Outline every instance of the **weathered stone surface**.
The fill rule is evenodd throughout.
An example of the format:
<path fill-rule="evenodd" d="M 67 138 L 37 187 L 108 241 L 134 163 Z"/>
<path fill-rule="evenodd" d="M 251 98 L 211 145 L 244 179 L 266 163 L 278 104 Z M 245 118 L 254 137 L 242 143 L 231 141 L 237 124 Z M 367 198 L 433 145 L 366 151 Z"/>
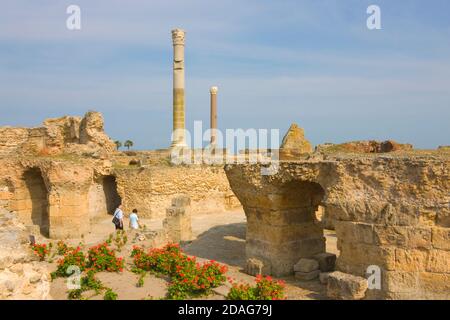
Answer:
<path fill-rule="evenodd" d="M 330 143 L 319 145 L 315 148 L 317 152 L 336 152 L 359 153 L 385 153 L 399 151 L 409 151 L 413 150 L 413 146 L 410 144 L 401 144 L 392 140 L 382 141 L 367 140 L 365 141 L 353 141 L 340 144 L 334 144 Z"/>
<path fill-rule="evenodd" d="M 318 270 L 319 268 L 319 264 L 316 260 L 310 259 L 300 259 L 294 266 L 294 272 L 298 272 L 307 273 Z"/>
<path fill-rule="evenodd" d="M 253 258 L 247 259 L 245 269 L 247 274 L 254 276 L 260 275 L 261 274 L 263 275 L 270 274 L 270 268 L 271 267 L 266 264 L 265 264 L 260 260 Z"/>
<path fill-rule="evenodd" d="M 450 228 L 433 228 L 432 231 L 432 244 L 433 248 L 437 249 L 446 250 L 450 251 Z"/>
<path fill-rule="evenodd" d="M 163 227 L 169 239 L 173 242 L 177 243 L 185 241 L 190 241 L 193 237 L 192 232 L 190 207 L 190 198 L 185 195 L 179 195 L 174 198 L 172 202 L 172 206 L 166 209 L 166 217 L 163 222 Z"/>
<path fill-rule="evenodd" d="M 122 199 L 126 211 L 130 211 L 134 208 L 139 209 L 139 216 L 150 218 L 164 218 L 166 208 L 171 206 L 174 195 L 179 194 L 186 194 L 191 200 L 190 206 L 192 214 L 224 212 L 230 210 L 241 210 L 241 205 L 231 190 L 226 176 L 222 167 L 206 166 L 183 166 L 151 165 L 141 168 L 117 167 L 113 172 L 117 179 L 118 191 Z M 145 158 L 153 156 L 145 154 Z M 127 164 L 127 160 L 120 160 Z"/>
<path fill-rule="evenodd" d="M 314 259 L 318 262 L 321 272 L 329 272 L 334 271 L 335 267 L 336 260 L 336 256 L 335 254 L 327 253 L 321 253 L 314 256 Z"/>
<path fill-rule="evenodd" d="M 327 285 L 329 276 L 332 273 L 330 272 L 321 272 L 319 275 L 319 279 L 321 283 L 322 284 L 323 284 Z"/>
<path fill-rule="evenodd" d="M 315 271 L 305 272 L 295 272 L 295 279 L 303 281 L 308 281 L 313 280 L 318 278 L 320 273 L 320 270 L 313 270 Z"/>
<path fill-rule="evenodd" d="M 353 300 L 359 300 L 364 298 L 368 285 L 367 280 L 364 278 L 351 275 L 336 271 L 337 272 L 330 273 L 328 277 L 327 288 L 327 296 L 332 299 Z"/>
<path fill-rule="evenodd" d="M 50 292 L 50 275 L 45 263 L 37 262 L 36 258 L 30 249 L 28 244 L 23 241 L 26 237 L 25 227 L 20 223 L 15 215 L 0 207 L 0 300 L 5 299 L 51 299 Z"/>
<path fill-rule="evenodd" d="M 68 116 L 50 119 L 45 120 L 42 127 L 34 128 L 18 128 L 4 127 L 0 128 L 0 156 L 35 155 L 47 156 L 52 155 L 68 154 L 104 156 L 115 151 L 115 145 L 111 139 L 104 133 L 103 118 L 100 113 L 91 111 L 85 114 L 84 118 Z"/>
<path fill-rule="evenodd" d="M 226 165 L 225 169 L 232 189 L 242 204 L 247 217 L 247 234 L 246 255 L 271 262 L 273 275 L 292 273 L 290 268 L 301 258 L 312 258 L 317 254 L 324 253 L 326 248 L 317 242 L 312 246 L 307 245 L 323 237 L 322 224 L 318 221 L 317 210 L 321 205 L 335 221 L 337 244 L 340 254 L 336 262 L 336 270 L 365 278 L 369 266 L 377 266 L 381 269 L 384 286 L 379 290 L 370 290 L 370 298 L 411 297 L 421 298 L 433 296 L 441 296 L 441 292 L 432 292 L 443 285 L 431 285 L 429 281 L 439 278 L 420 274 L 448 274 L 450 213 L 450 155 L 444 151 L 410 152 L 404 154 L 400 152 L 387 155 L 361 155 L 341 153 L 328 153 L 323 158 L 285 162 L 281 161 L 277 172 L 269 176 L 261 175 L 262 165 Z M 422 283 L 427 278 L 428 284 Z M 439 277 L 444 281 L 448 278 Z"/>
<path fill-rule="evenodd" d="M 280 159 L 288 160 L 289 159 L 296 159 L 304 154 L 312 152 L 312 147 L 309 141 L 305 138 L 304 134 L 304 130 L 294 123 L 292 124 L 287 132 L 283 138 L 282 143 L 280 147 L 279 153 Z"/>
<path fill-rule="evenodd" d="M 294 123 L 292 124 L 287 132 L 283 138 L 280 148 L 285 150 L 288 149 L 292 149 L 297 150 L 302 153 L 307 153 L 312 152 L 312 148 L 310 142 L 306 140 L 304 134 L 304 130 Z"/>

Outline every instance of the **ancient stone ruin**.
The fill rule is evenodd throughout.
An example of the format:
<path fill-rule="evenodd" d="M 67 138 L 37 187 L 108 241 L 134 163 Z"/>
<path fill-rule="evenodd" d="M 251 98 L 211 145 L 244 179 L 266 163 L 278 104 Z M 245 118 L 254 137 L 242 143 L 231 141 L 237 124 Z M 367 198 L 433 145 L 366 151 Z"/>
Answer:
<path fill-rule="evenodd" d="M 426 299 L 449 299 L 450 286 L 450 155 L 437 153 L 432 155 L 408 155 L 370 156 L 362 154 L 349 156 L 343 155 L 328 156 L 321 160 L 301 160 L 281 163 L 279 170 L 275 175 L 261 176 L 261 165 L 227 165 L 225 169 L 232 189 L 242 204 L 247 217 L 246 254 L 251 261 L 260 260 L 262 272 L 279 276 L 292 274 L 299 259 L 310 258 L 325 252 L 325 242 L 322 224 L 317 219 L 315 214 L 320 204 L 334 218 L 339 254 L 336 264 L 336 270 L 358 278 L 330 274 L 332 280 L 329 284 L 330 297 L 335 298 L 341 293 L 344 298 L 362 298 L 403 299 L 417 298 Z M 367 290 L 367 286 L 356 285 L 366 278 L 369 266 L 379 267 L 382 275 L 381 289 Z M 343 284 L 353 283 L 363 291 L 350 295 Z"/>
<path fill-rule="evenodd" d="M 164 218 L 162 229 L 139 231 L 138 238 L 151 239 L 154 247 L 170 242 L 189 242 L 193 237 L 191 218 L 200 213 L 227 213 L 242 207 L 246 214 L 245 271 L 252 275 L 290 276 L 297 281 L 319 281 L 325 286 L 328 297 L 334 299 L 450 299 L 450 148 L 443 146 L 436 150 L 414 150 L 412 145 L 390 141 L 357 141 L 339 144 L 322 144 L 313 149 L 302 128 L 293 123 L 283 140 L 279 150 L 240 150 L 236 158 L 246 159 L 255 154 L 266 160 L 278 152 L 280 159 L 274 171 L 266 170 L 267 165 L 260 163 L 175 165 L 171 160 L 172 149 L 186 149 L 185 124 L 184 49 L 185 31 L 176 28 L 172 33 L 174 51 L 173 68 L 173 133 L 171 149 L 144 151 L 118 152 L 114 143 L 105 133 L 102 114 L 90 110 L 84 117 L 68 116 L 46 120 L 41 127 L 33 128 L 0 127 L 0 298 L 48 298 L 48 269 L 31 257 L 28 243 L 30 235 L 48 239 L 80 238 L 94 230 L 98 222 L 110 217 L 120 203 L 126 213 L 137 207 L 141 218 Z M 211 129 L 217 129 L 217 87 L 211 87 Z M 337 254 L 327 252 L 325 229 L 334 229 L 337 240 Z M 217 138 L 213 132 L 210 143 L 214 146 Z M 372 281 L 368 281 L 371 275 L 380 277 Z"/>

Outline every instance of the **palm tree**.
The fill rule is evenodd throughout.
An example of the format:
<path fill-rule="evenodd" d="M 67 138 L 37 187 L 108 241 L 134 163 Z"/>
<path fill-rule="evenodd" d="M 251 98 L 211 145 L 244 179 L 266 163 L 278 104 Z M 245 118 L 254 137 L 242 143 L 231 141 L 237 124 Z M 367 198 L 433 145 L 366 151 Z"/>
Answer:
<path fill-rule="evenodd" d="M 127 147 L 128 151 L 130 148 L 131 147 L 135 144 L 130 140 L 127 140 L 124 142 L 124 146 Z"/>
<path fill-rule="evenodd" d="M 122 147 L 122 143 L 119 141 L 117 140 L 114 142 L 117 148 L 117 150 L 121 149 L 119 148 Z"/>

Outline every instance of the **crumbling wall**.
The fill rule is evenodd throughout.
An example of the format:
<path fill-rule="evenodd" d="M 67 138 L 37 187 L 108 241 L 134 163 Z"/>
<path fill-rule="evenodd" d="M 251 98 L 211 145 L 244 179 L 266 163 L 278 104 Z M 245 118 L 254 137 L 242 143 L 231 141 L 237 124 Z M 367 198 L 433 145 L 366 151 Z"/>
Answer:
<path fill-rule="evenodd" d="M 0 127 L 0 156 L 37 155 L 57 155 L 61 154 L 94 155 L 103 157 L 115 151 L 116 147 L 113 141 L 105 134 L 104 130 L 103 117 L 99 112 L 87 112 L 83 118 L 74 116 L 66 116 L 59 118 L 49 119 L 45 120 L 42 127 L 30 128 Z"/>
<path fill-rule="evenodd" d="M 47 264 L 37 261 L 37 257 L 31 252 L 28 240 L 26 229 L 18 220 L 17 216 L 0 207 L 0 300 L 9 299 L 30 299 L 34 300 L 41 299 L 50 299 L 50 275 L 47 269 Z"/>
<path fill-rule="evenodd" d="M 3 199 L 0 206 L 14 212 L 31 233 L 44 235 L 53 238 L 60 238 L 77 237 L 89 231 L 89 190 L 93 182 L 95 170 L 103 165 L 103 161 L 96 161 L 78 159 L 77 161 L 40 159 L 36 159 L 6 160 L 0 160 L 0 191 L 0 198 Z"/>
<path fill-rule="evenodd" d="M 114 169 L 114 174 L 117 178 L 118 190 L 123 202 L 126 211 L 130 211 L 137 207 L 141 216 L 154 218 L 165 216 L 166 208 L 170 206 L 173 197 L 180 194 L 184 194 L 190 197 L 191 201 L 191 211 L 193 214 L 200 213 L 211 213 L 239 209 L 241 205 L 234 195 L 230 188 L 228 181 L 222 167 L 205 166 L 201 165 L 183 166 L 158 166 L 119 168 Z"/>
<path fill-rule="evenodd" d="M 436 154 L 427 157 L 376 157 L 330 157 L 325 161 L 301 161 L 281 164 L 280 169 L 274 176 L 261 176 L 261 165 L 227 165 L 225 168 L 231 187 L 242 203 L 247 216 L 247 258 L 254 258 L 264 262 L 273 274 L 284 274 L 292 272 L 293 261 L 312 255 L 309 250 L 319 247 L 311 244 L 309 231 L 300 231 L 301 221 L 308 218 L 312 210 L 303 210 L 315 202 L 312 197 L 305 197 L 302 189 L 297 189 L 298 199 L 284 195 L 287 187 L 296 193 L 294 183 L 318 184 L 323 190 L 321 203 L 336 220 L 336 231 L 340 253 L 337 262 L 337 270 L 365 278 L 368 266 L 378 266 L 381 271 L 381 289 L 368 289 L 365 298 L 426 298 L 449 299 L 450 293 L 450 157 Z M 313 239 L 317 239 L 320 232 L 310 223 L 307 229 L 314 233 Z M 279 248 L 278 254 L 273 254 L 273 248 Z"/>

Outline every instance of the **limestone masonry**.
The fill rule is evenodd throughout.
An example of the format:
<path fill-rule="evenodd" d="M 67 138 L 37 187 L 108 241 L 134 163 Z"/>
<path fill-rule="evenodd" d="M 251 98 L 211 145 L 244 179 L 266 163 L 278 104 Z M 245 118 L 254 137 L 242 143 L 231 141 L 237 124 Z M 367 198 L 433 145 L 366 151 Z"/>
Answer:
<path fill-rule="evenodd" d="M 10 239 L 1 242 L 10 247 L 17 247 L 18 255 L 25 247 L 27 233 L 56 239 L 76 238 L 88 233 L 96 222 L 109 216 L 121 202 L 126 213 L 137 207 L 141 217 L 165 218 L 163 229 L 148 235 L 158 245 L 171 241 L 185 241 L 191 238 L 190 216 L 197 214 L 227 212 L 243 207 L 247 218 L 246 247 L 247 262 L 246 271 L 251 274 L 293 275 L 302 282 L 317 279 L 326 284 L 329 298 L 354 299 L 450 298 L 450 151 L 447 147 L 429 151 L 414 150 L 391 141 L 382 143 L 364 141 L 318 147 L 314 153 L 301 128 L 293 124 L 284 140 L 279 154 L 287 156 L 273 175 L 261 175 L 262 164 L 196 165 L 172 165 L 169 150 L 119 152 L 103 130 L 103 119 L 100 113 L 89 112 L 83 117 L 65 117 L 47 120 L 38 128 L 0 128 L 0 206 L 3 222 L 0 236 Z M 36 277 L 34 272 L 42 267 L 24 254 L 19 263 L 0 256 L 0 276 L 24 281 L 13 286 L 7 281 L 0 281 L 6 288 L 6 297 L 37 296 L 43 298 L 48 295 L 48 280 Z M 335 229 L 339 253 L 337 257 L 325 251 L 324 227 Z M 367 272 L 372 265 L 381 270 L 381 290 L 367 287 Z M 23 272 L 32 279 L 19 278 Z"/>
<path fill-rule="evenodd" d="M 355 277 L 332 276 L 333 281 L 328 282 L 330 298 L 335 298 L 339 289 L 345 299 L 349 297 L 348 288 L 356 286 L 364 291 L 368 288 L 358 284 L 365 278 L 368 266 L 377 266 L 382 270 L 381 290 L 370 290 L 354 293 L 353 298 L 368 298 L 401 299 L 419 298 L 424 299 L 450 299 L 450 154 L 442 152 L 411 152 L 383 155 L 346 154 L 338 155 L 319 155 L 306 159 L 281 163 L 279 172 L 271 176 L 261 176 L 261 165 L 227 165 L 225 169 L 232 189 L 244 207 L 247 218 L 246 253 L 248 259 L 261 261 L 263 273 L 277 275 L 293 274 L 295 264 L 302 258 L 311 258 L 325 251 L 325 242 L 322 224 L 316 219 L 316 212 L 320 204 L 335 221 L 336 234 L 340 253 L 336 263 L 337 270 Z"/>

